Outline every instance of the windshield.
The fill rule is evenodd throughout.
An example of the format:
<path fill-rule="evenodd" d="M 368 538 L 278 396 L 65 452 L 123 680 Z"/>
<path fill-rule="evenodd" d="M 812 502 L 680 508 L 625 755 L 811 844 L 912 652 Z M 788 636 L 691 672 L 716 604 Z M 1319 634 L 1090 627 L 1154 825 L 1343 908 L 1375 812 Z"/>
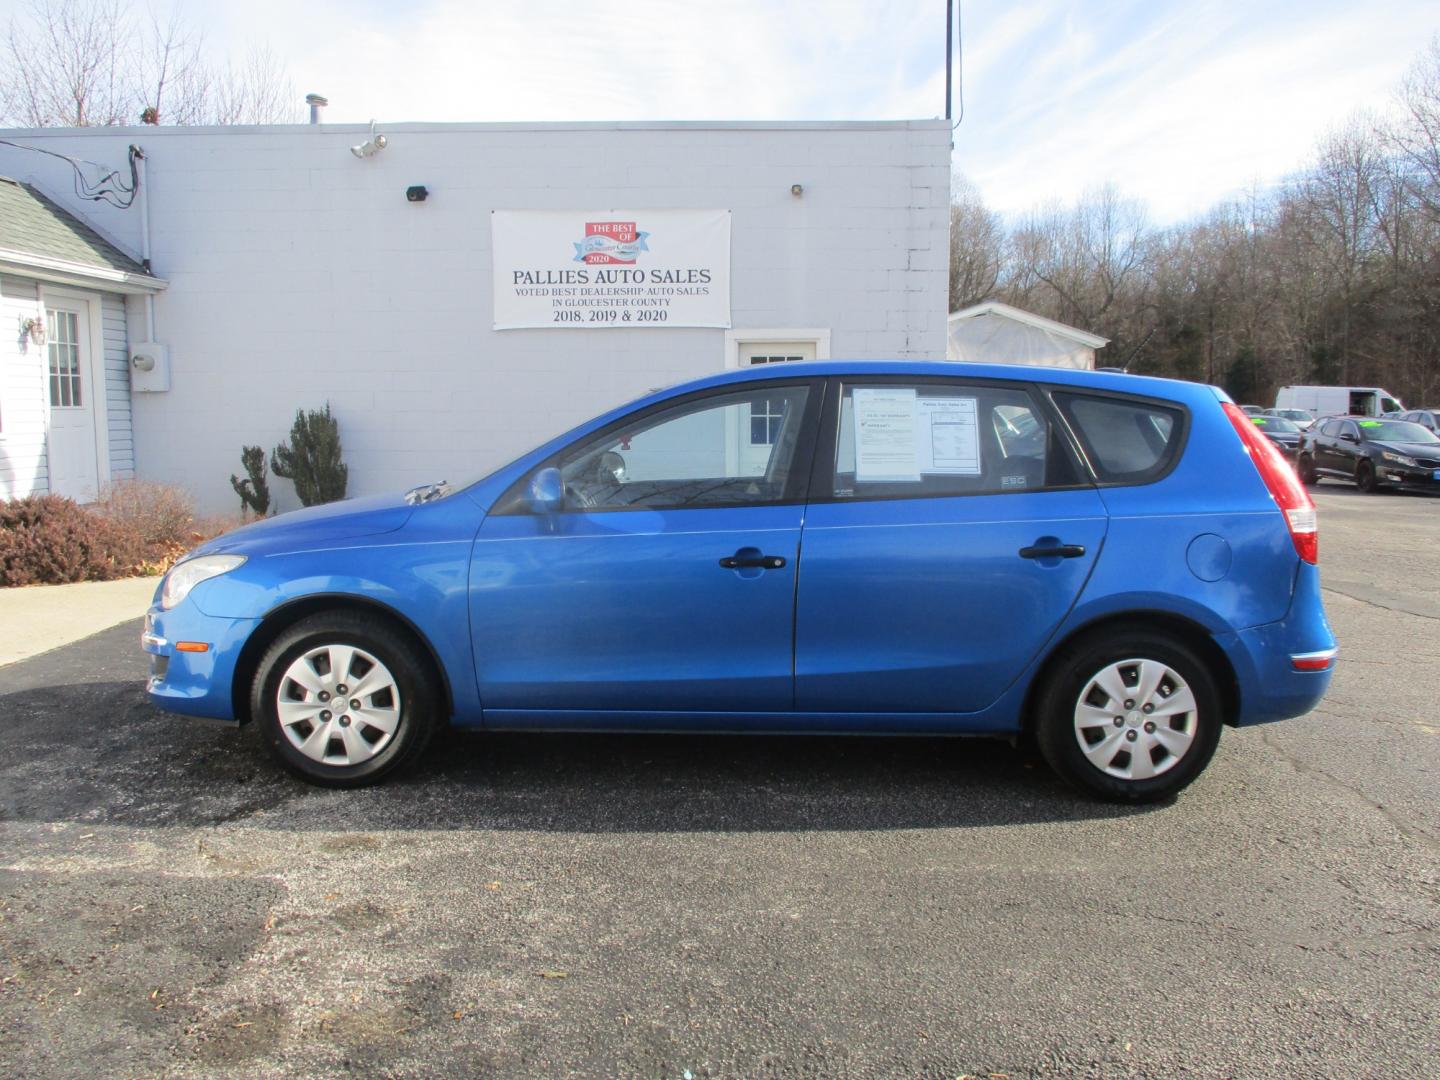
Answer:
<path fill-rule="evenodd" d="M 1276 415 L 1294 421 L 1310 421 L 1313 419 L 1310 414 L 1303 410 L 1295 409 L 1277 410 Z"/>
<path fill-rule="evenodd" d="M 1440 438 L 1421 425 L 1412 422 L 1393 420 L 1366 420 L 1358 422 L 1365 440 L 1372 441 L 1431 444 L 1440 443 Z"/>
<path fill-rule="evenodd" d="M 1297 433 L 1300 429 L 1291 421 L 1282 417 L 1270 416 L 1260 416 L 1252 418 L 1253 423 L 1268 433 Z"/>

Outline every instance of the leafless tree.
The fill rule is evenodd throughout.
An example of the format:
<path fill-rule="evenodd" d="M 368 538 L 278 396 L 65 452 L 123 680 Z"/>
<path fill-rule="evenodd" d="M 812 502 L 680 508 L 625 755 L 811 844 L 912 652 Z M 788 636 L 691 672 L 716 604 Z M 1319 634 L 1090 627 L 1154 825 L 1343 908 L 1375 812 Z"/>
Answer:
<path fill-rule="evenodd" d="M 968 179 L 958 174 L 953 179 L 949 219 L 950 229 L 949 310 L 953 312 L 985 300 L 994 293 L 1004 261 L 1005 232 L 1000 216 L 986 208 L 978 191 Z"/>
<path fill-rule="evenodd" d="M 31 127 L 133 124 L 273 123 L 299 119 L 300 109 L 282 65 L 270 50 L 258 47 L 242 62 L 213 63 L 207 53 L 203 36 L 184 20 L 177 7 L 168 17 L 143 16 L 121 0 L 30 0 L 29 5 L 10 20 L 0 54 L 0 125 Z"/>
<path fill-rule="evenodd" d="M 293 86 L 280 59 L 267 46 L 253 48 L 240 64 L 229 63 L 216 75 L 210 100 L 211 114 L 207 122 L 219 124 L 255 124 L 278 123 L 294 118 L 295 107 Z"/>
<path fill-rule="evenodd" d="M 0 101 L 9 120 L 24 126 L 81 126 L 118 124 L 127 120 L 130 90 L 123 72 L 123 59 L 133 52 L 133 26 L 119 0 L 33 0 L 25 20 L 12 19 L 6 36 L 7 70 L 0 77 Z"/>
<path fill-rule="evenodd" d="M 1123 198 L 1112 184 L 1086 194 L 1072 209 L 1054 203 L 1031 215 L 1014 234 L 1015 273 L 1012 286 L 1044 309 L 1043 313 L 1090 330 L 1104 320 L 1126 288 L 1138 282 L 1144 271 L 1148 238 L 1144 207 L 1139 202 Z"/>
<path fill-rule="evenodd" d="M 1431 220 L 1440 221 L 1440 35 L 1436 35 L 1403 81 L 1399 95 L 1404 118 L 1389 131 L 1392 144 L 1409 166 L 1410 188 Z"/>

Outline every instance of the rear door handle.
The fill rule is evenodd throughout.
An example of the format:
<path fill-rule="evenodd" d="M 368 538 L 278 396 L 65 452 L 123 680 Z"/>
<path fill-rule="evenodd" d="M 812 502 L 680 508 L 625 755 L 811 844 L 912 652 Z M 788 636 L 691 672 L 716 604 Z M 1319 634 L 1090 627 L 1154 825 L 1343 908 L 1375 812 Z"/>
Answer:
<path fill-rule="evenodd" d="M 780 556 L 759 554 L 742 554 L 737 552 L 734 556 L 721 557 L 718 564 L 723 568 L 734 569 L 748 568 L 777 569 L 783 568 L 786 564 L 785 558 Z"/>
<path fill-rule="evenodd" d="M 1085 546 L 1070 544 L 1062 544 L 1058 545 L 1042 547 L 1034 546 L 1028 546 L 1020 549 L 1018 553 L 1020 557 L 1027 559 L 1050 558 L 1075 558 L 1084 556 L 1086 551 Z"/>

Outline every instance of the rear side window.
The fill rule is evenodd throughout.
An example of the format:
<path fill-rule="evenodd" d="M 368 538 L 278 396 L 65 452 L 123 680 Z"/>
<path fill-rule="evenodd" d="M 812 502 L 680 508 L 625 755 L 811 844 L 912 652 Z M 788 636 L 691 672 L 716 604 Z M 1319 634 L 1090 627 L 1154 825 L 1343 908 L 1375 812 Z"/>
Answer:
<path fill-rule="evenodd" d="M 1142 483 L 1156 479 L 1168 471 L 1178 454 L 1184 437 L 1185 413 L 1180 408 L 1138 399 L 1057 392 L 1053 397 L 1082 443 L 1101 483 L 1121 484 Z"/>

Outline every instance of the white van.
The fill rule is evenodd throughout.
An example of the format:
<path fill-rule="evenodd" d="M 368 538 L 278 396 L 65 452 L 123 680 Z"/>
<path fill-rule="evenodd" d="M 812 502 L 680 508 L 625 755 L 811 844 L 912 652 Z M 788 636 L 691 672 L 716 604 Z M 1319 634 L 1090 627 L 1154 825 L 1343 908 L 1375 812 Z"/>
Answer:
<path fill-rule="evenodd" d="M 1357 415 L 1378 416 L 1388 412 L 1398 412 L 1404 408 L 1403 404 L 1386 390 L 1377 387 L 1337 386 L 1284 386 L 1277 392 L 1275 409 L 1303 409 L 1315 417 L 1330 415 Z"/>

